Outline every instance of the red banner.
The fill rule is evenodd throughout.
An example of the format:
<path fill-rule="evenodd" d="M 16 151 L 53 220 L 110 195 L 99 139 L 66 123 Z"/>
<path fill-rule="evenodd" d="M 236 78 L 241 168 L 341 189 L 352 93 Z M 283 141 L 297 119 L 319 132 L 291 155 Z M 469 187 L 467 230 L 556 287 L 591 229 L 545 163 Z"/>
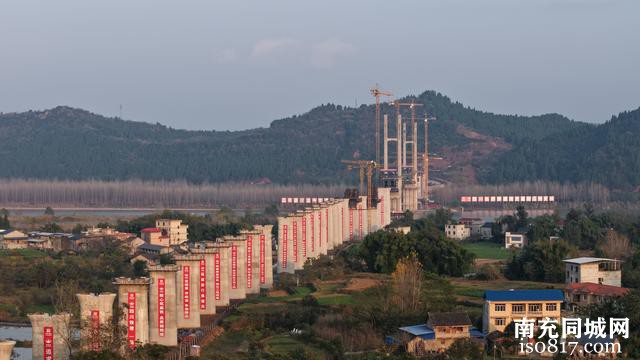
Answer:
<path fill-rule="evenodd" d="M 221 300 L 221 257 L 220 253 L 216 253 L 214 258 L 215 282 L 214 288 L 215 294 L 215 300 Z"/>
<path fill-rule="evenodd" d="M 158 297 L 157 301 L 158 305 L 158 324 L 157 322 L 158 330 L 158 335 L 163 338 L 166 334 L 166 282 L 165 278 L 158 278 L 157 289 L 158 293 Z"/>
<path fill-rule="evenodd" d="M 326 239 L 325 241 L 328 245 L 329 231 L 329 210 L 328 207 L 325 211 L 326 218 L 325 225 Z"/>
<path fill-rule="evenodd" d="M 302 240 L 303 254 L 303 258 L 306 259 L 307 257 L 307 235 L 306 216 L 303 216 L 302 221 Z"/>
<path fill-rule="evenodd" d="M 128 345 L 131 349 L 135 349 L 136 345 L 136 292 L 128 292 L 127 297 L 128 304 L 127 325 L 127 335 Z"/>
<path fill-rule="evenodd" d="M 237 267 L 238 253 L 237 246 L 232 244 L 231 249 L 231 276 L 232 288 L 237 290 L 238 286 L 238 271 Z"/>
<path fill-rule="evenodd" d="M 363 210 L 360 208 L 358 208 L 359 233 L 359 238 L 362 239 L 363 239 Z"/>
<path fill-rule="evenodd" d="M 282 248 L 282 269 L 286 269 L 287 267 L 287 258 L 288 252 L 287 248 L 288 238 L 288 227 L 287 225 L 283 225 L 282 231 L 282 235 L 281 240 L 282 238 L 282 244 L 280 244 Z"/>
<path fill-rule="evenodd" d="M 191 300 L 190 291 L 190 283 L 191 279 L 190 266 L 183 266 L 183 279 L 182 277 L 183 285 L 183 319 L 190 319 L 190 298 Z"/>
<path fill-rule="evenodd" d="M 43 360 L 54 360 L 54 331 L 53 327 L 44 327 L 43 330 L 44 349 L 43 354 Z"/>
<path fill-rule="evenodd" d="M 345 208 L 341 207 L 341 227 L 340 242 L 344 241 L 344 209 Z"/>
<path fill-rule="evenodd" d="M 252 286 L 253 270 L 252 266 L 253 264 L 253 238 L 250 234 L 248 237 L 247 235 L 246 248 L 246 278 L 247 288 L 251 288 Z"/>
<path fill-rule="evenodd" d="M 314 254 L 315 252 L 315 225 L 314 216 L 312 212 L 310 215 L 311 234 L 311 250 Z"/>
<path fill-rule="evenodd" d="M 201 259 L 199 263 L 199 297 L 200 309 L 205 310 L 207 306 L 207 299 L 206 276 L 206 259 Z"/>
<path fill-rule="evenodd" d="M 354 236 L 353 221 L 353 209 L 351 208 L 349 208 L 349 239 L 352 240 L 353 240 Z"/>
<path fill-rule="evenodd" d="M 91 350 L 98 352 L 101 350 L 100 347 L 100 314 L 99 310 L 91 310 Z"/>
<path fill-rule="evenodd" d="M 266 258 L 265 249 L 265 235 L 261 234 L 259 239 L 260 243 L 259 242 L 260 262 L 260 283 L 265 285 L 266 281 L 266 271 L 265 266 L 266 266 L 265 262 Z"/>
<path fill-rule="evenodd" d="M 294 262 L 298 263 L 298 246 L 297 227 L 297 221 L 293 220 L 292 230 L 293 248 Z"/>
<path fill-rule="evenodd" d="M 323 240 L 322 230 L 323 226 L 322 217 L 322 210 L 320 209 L 318 213 L 318 218 L 319 236 L 319 245 L 321 248 L 322 238 Z"/>

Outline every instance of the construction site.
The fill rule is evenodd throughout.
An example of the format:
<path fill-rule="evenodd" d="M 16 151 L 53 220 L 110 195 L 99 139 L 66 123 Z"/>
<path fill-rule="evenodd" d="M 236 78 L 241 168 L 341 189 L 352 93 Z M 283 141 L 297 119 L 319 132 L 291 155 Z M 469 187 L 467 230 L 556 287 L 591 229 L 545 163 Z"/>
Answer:
<path fill-rule="evenodd" d="M 188 242 L 188 252 L 174 255 L 175 264 L 148 266 L 149 277 L 112 279 L 117 293 L 77 294 L 81 318 L 72 323 L 79 324 L 81 349 L 100 351 L 101 340 L 115 315 L 126 334 L 126 347 L 132 349 L 147 344 L 156 344 L 176 348 L 168 357 L 177 359 L 198 353 L 182 334 L 189 329 L 197 329 L 205 333 L 213 328 L 216 316 L 249 297 L 271 289 L 278 274 L 295 272 L 302 269 L 307 262 L 332 252 L 347 242 L 362 240 L 367 234 L 383 229 L 396 217 L 407 211 L 413 212 L 429 207 L 428 138 L 428 117 L 418 119 L 416 112 L 424 104 L 390 101 L 396 110 L 390 122 L 388 114 L 380 114 L 381 97 L 391 97 L 391 92 L 380 90 L 377 86 L 370 90 L 376 101 L 375 127 L 376 158 L 371 160 L 353 159 L 341 160 L 348 170 L 358 170 L 360 187 L 346 189 L 343 198 L 284 198 L 277 224 L 277 242 L 272 242 L 272 225 L 254 225 L 252 230 L 242 230 L 239 234 L 201 242 Z M 72 324 L 71 313 L 31 314 L 33 359 L 68 359 Z M 186 241 L 187 227 L 178 228 L 181 237 L 177 242 Z M 425 128 L 425 137 L 421 142 L 418 138 L 418 124 Z M 403 118 L 401 108 L 410 109 L 410 117 Z M 2 349 L 9 348 L 12 344 L 2 342 Z M 142 237 L 153 237 L 148 232 Z"/>

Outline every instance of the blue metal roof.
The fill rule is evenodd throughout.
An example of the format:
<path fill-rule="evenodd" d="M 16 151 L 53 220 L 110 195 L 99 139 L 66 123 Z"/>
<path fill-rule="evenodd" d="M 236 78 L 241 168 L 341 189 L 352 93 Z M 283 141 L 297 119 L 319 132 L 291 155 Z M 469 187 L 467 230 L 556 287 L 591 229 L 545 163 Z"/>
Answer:
<path fill-rule="evenodd" d="M 435 332 L 429 327 L 425 324 L 419 324 L 421 325 L 417 325 L 404 327 L 399 328 L 399 330 L 409 333 L 415 336 L 417 336 L 423 339 L 434 339 L 435 337 Z"/>
<path fill-rule="evenodd" d="M 485 300 L 492 301 L 563 301 L 564 298 L 561 290 L 553 289 L 546 289 L 544 290 L 486 290 L 484 296 Z"/>

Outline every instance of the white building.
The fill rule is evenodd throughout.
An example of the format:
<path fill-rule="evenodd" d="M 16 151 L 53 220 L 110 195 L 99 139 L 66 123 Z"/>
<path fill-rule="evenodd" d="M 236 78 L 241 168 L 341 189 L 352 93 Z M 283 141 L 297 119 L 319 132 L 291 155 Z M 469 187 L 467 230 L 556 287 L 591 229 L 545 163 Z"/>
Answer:
<path fill-rule="evenodd" d="M 509 249 L 510 248 L 521 248 L 525 246 L 527 242 L 527 237 L 525 233 L 511 232 L 506 232 L 505 235 L 505 248 Z"/>
<path fill-rule="evenodd" d="M 471 235 L 471 229 L 464 224 L 460 223 L 453 224 L 445 224 L 445 234 L 449 239 L 463 240 L 468 239 Z"/>
<path fill-rule="evenodd" d="M 566 270 L 565 279 L 565 283 L 590 283 L 620 287 L 621 285 L 621 260 L 590 257 L 578 257 L 580 258 L 564 259 Z"/>

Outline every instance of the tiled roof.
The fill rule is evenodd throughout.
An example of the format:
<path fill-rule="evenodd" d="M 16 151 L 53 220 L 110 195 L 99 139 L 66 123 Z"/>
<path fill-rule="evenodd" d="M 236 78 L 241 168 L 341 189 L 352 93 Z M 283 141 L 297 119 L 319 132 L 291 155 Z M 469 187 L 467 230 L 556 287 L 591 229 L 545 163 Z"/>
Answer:
<path fill-rule="evenodd" d="M 485 300 L 492 301 L 563 301 L 563 294 L 561 290 L 549 289 L 545 289 L 543 290 L 486 290 L 484 296 Z"/>
<path fill-rule="evenodd" d="M 429 312 L 428 315 L 430 324 L 434 326 L 449 326 L 472 325 L 471 320 L 466 312 Z"/>
<path fill-rule="evenodd" d="M 591 294 L 595 295 L 606 296 L 623 296 L 628 294 L 630 290 L 627 288 L 620 287 L 593 283 L 587 282 L 582 283 L 571 283 L 567 286 L 567 290 L 570 290 L 574 292 Z"/>
<path fill-rule="evenodd" d="M 158 228 L 150 227 L 148 228 L 143 228 L 141 231 L 141 232 L 146 233 L 153 233 L 160 232 L 162 231 Z"/>

